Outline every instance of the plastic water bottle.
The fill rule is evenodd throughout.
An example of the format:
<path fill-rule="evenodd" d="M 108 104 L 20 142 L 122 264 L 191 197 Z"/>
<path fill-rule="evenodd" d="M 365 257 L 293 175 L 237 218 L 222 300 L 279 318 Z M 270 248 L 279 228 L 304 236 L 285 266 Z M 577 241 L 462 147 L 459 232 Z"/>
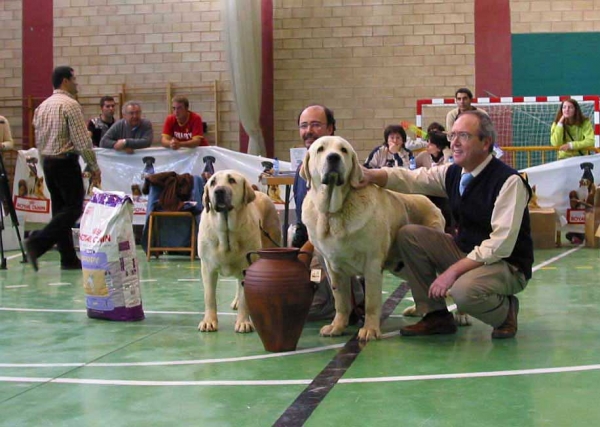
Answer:
<path fill-rule="evenodd" d="M 273 174 L 275 175 L 279 175 L 280 169 L 280 165 L 279 161 L 277 157 L 276 156 L 273 160 Z"/>
<path fill-rule="evenodd" d="M 410 156 L 409 161 L 409 169 L 411 170 L 415 170 L 417 168 L 416 163 L 414 156 Z"/>

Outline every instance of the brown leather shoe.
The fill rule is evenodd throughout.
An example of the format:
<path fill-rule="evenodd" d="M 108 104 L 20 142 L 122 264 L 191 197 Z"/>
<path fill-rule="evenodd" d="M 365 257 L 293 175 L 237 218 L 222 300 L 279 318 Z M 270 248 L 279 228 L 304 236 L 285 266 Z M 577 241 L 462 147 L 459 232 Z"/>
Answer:
<path fill-rule="evenodd" d="M 506 318 L 503 324 L 494 329 L 491 335 L 493 339 L 501 339 L 512 338 L 516 335 L 518 328 L 518 322 L 517 320 L 519 308 L 519 302 L 516 296 L 508 296 L 509 302 L 509 310 Z"/>
<path fill-rule="evenodd" d="M 457 327 L 455 323 L 453 315 L 447 310 L 440 310 L 428 313 L 417 323 L 400 329 L 400 335 L 405 336 L 419 336 L 441 334 L 453 334 L 457 332 Z"/>

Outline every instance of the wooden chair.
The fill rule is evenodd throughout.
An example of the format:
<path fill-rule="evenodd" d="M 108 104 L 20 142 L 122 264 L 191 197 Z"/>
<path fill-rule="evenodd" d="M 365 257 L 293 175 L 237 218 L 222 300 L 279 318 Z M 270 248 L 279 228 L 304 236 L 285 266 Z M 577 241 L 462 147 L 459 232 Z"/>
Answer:
<path fill-rule="evenodd" d="M 193 261 L 196 254 L 196 236 L 197 236 L 195 215 L 191 212 L 183 211 L 154 211 L 150 213 L 148 221 L 147 259 L 150 260 L 151 254 L 155 252 L 158 259 L 159 254 L 165 251 L 190 252 L 190 260 Z M 178 218 L 189 219 L 191 223 L 190 247 L 174 247 L 154 246 L 153 235 L 158 236 L 158 225 L 160 222 L 160 218 Z M 155 239 L 160 246 L 159 239 L 155 237 Z"/>

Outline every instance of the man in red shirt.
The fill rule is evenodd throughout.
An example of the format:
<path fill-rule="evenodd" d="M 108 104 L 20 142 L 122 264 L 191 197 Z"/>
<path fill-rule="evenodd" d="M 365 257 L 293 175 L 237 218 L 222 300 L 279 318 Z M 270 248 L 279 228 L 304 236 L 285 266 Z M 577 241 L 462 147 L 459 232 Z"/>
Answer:
<path fill-rule="evenodd" d="M 172 98 L 172 108 L 173 114 L 168 116 L 165 121 L 162 134 L 161 143 L 163 147 L 175 150 L 184 147 L 191 148 L 199 146 L 207 146 L 209 145 L 203 135 L 203 126 L 202 119 L 200 115 L 189 110 L 189 100 L 183 96 L 176 96 Z"/>

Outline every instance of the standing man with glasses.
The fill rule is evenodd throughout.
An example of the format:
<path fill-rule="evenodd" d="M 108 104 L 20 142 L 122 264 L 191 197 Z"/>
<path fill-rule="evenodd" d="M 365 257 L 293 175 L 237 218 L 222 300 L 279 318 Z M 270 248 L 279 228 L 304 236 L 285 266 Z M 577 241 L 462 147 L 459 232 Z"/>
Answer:
<path fill-rule="evenodd" d="M 406 273 L 418 311 L 425 315 L 418 323 L 401 328 L 400 333 L 404 336 L 443 334 L 454 334 L 457 330 L 452 314 L 448 312 L 444 297 L 451 295 L 459 310 L 476 318 L 493 327 L 492 339 L 513 338 L 517 334 L 519 302 L 515 294 L 523 290 L 532 274 L 533 249 L 527 205 L 531 194 L 530 188 L 517 172 L 492 155 L 496 132 L 489 117 L 480 111 L 466 111 L 460 115 L 448 136 L 455 162 L 428 169 L 423 168 L 413 171 L 398 168 L 364 170 L 365 177 L 359 187 L 372 183 L 391 190 L 406 193 L 417 193 L 448 198 L 457 226 L 457 235 L 453 236 L 420 225 L 407 225 L 397 233 L 396 243 L 406 267 Z"/>
<path fill-rule="evenodd" d="M 84 189 L 79 158 L 80 154 L 90 169 L 93 181 L 100 183 L 101 174 L 86 125 L 81 106 L 74 97 L 78 93 L 75 73 L 72 67 L 60 66 L 54 69 L 52 76 L 53 94 L 35 110 L 33 121 L 36 142 L 52 204 L 52 219 L 42 230 L 32 233 L 25 243 L 28 259 L 35 271 L 38 271 L 38 258 L 45 253 L 56 244 L 60 255 L 61 270 L 81 270 L 81 263 L 75 252 L 71 230 L 82 213 L 84 197 Z"/>
<path fill-rule="evenodd" d="M 478 108 L 471 105 L 473 97 L 472 92 L 467 88 L 459 88 L 455 93 L 455 101 L 458 107 L 447 113 L 446 119 L 446 129 L 451 130 L 456 120 L 463 112 L 468 111 L 479 111 L 487 115 L 486 111 Z"/>

